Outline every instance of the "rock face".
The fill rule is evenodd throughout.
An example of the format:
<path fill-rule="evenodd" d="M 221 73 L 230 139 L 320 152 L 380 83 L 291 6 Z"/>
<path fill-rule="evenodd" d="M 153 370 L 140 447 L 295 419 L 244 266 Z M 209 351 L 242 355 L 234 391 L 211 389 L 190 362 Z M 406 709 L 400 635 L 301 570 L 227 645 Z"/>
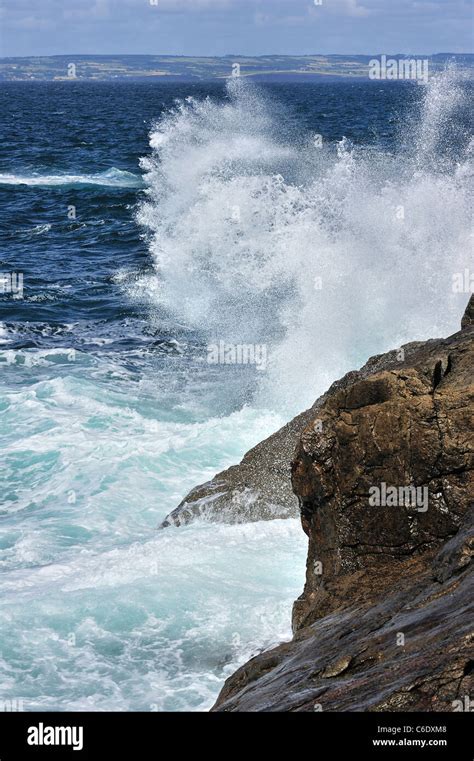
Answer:
<path fill-rule="evenodd" d="M 331 386 L 328 392 L 318 399 L 310 409 L 300 414 L 274 434 L 257 445 L 246 454 L 240 464 L 231 467 L 215 476 L 212 480 L 193 488 L 182 501 L 161 523 L 160 528 L 185 525 L 197 518 L 232 523 L 295 517 L 299 515 L 298 502 L 291 485 L 290 463 L 297 443 L 302 432 L 318 415 L 318 411 L 337 390 L 348 387 L 357 379 L 367 378 L 378 370 L 399 368 L 403 365 L 399 358 L 404 355 L 407 360 L 422 349 L 440 343 L 435 341 L 424 343 L 413 342 L 399 350 L 372 358 L 358 372 L 351 372 Z M 463 319 L 463 328 L 474 323 L 474 300 L 472 297 Z"/>
<path fill-rule="evenodd" d="M 240 711 L 387 710 L 458 711 L 466 695 L 474 698 L 474 656 L 473 607 L 474 501 L 473 446 L 474 388 L 472 378 L 474 351 L 473 301 L 471 297 L 460 332 L 447 339 L 411 344 L 398 351 L 373 358 L 358 372 L 347 374 L 312 409 L 312 418 L 301 433 L 292 465 L 292 483 L 300 504 L 302 525 L 309 539 L 305 590 L 293 609 L 294 640 L 253 658 L 227 681 L 213 710 Z"/>
<path fill-rule="evenodd" d="M 462 319 L 461 324 L 462 329 L 466 328 L 474 324 L 474 295 L 471 295 L 470 300 L 467 307 Z"/>
<path fill-rule="evenodd" d="M 185 525 L 197 518 L 232 523 L 295 517 L 299 516 L 298 501 L 291 487 L 290 470 L 290 462 L 300 433 L 313 416 L 311 409 L 295 418 L 281 429 L 249 451 L 239 465 L 233 466 L 217 475 L 210 481 L 194 488 L 175 509 L 163 520 L 160 529 L 172 525 Z"/>

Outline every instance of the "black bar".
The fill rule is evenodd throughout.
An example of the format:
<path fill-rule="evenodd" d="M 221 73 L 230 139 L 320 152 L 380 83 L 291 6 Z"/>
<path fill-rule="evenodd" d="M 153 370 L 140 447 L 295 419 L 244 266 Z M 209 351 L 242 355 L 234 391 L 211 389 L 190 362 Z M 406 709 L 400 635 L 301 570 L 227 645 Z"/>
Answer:
<path fill-rule="evenodd" d="M 470 712 L 436 713 L 246 713 L 54 713 L 12 712 L 0 714 L 0 761 L 21 761 L 25 759 L 118 759 L 129 758 L 135 761 L 158 759 L 162 756 L 203 753 L 215 755 L 225 760 L 226 754 L 241 755 L 243 761 L 260 753 L 265 759 L 273 752 L 293 756 L 310 752 L 312 760 L 318 761 L 333 752 L 335 757 L 405 759 L 449 759 L 455 761 L 473 761 L 473 717 Z M 49 740 L 68 744 L 49 745 Z M 28 744 L 28 737 L 32 743 L 43 741 L 43 745 Z"/>

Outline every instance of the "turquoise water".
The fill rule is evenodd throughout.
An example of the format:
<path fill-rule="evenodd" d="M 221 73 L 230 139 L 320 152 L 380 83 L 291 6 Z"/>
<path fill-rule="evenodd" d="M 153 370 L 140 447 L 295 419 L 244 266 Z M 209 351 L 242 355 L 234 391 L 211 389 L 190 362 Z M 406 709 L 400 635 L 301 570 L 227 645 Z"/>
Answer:
<path fill-rule="evenodd" d="M 88 710 L 179 710 L 209 708 L 224 677 L 248 654 L 289 635 L 289 606 L 301 586 L 305 542 L 294 521 L 231 526 L 199 525 L 157 532 L 156 525 L 189 488 L 240 457 L 243 451 L 281 423 L 275 415 L 264 415 L 247 408 L 222 419 L 193 420 L 193 412 L 160 416 L 156 395 L 132 391 L 126 373 L 111 362 L 78 354 L 73 364 L 61 350 L 33 352 L 15 351 L 15 362 L 2 371 L 2 438 L 9 448 L 4 462 L 8 491 L 4 493 L 2 545 L 2 665 L 4 694 L 23 700 L 25 709 Z M 22 363 L 29 355 L 36 359 L 34 383 Z M 278 546 L 278 567 L 268 548 Z"/>

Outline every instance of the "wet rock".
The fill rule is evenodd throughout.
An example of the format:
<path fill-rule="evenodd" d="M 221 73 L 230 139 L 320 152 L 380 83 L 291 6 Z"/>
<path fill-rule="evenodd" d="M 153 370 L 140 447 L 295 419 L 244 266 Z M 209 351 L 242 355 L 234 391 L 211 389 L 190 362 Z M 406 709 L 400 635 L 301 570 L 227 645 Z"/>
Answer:
<path fill-rule="evenodd" d="M 327 666 L 321 674 L 322 678 L 329 678 L 333 677 L 338 676 L 346 671 L 349 667 L 352 662 L 352 656 L 343 656 L 340 658 L 338 658 L 336 662 Z"/>
<path fill-rule="evenodd" d="M 301 432 L 292 465 L 292 483 L 300 504 L 302 525 L 309 538 L 305 589 L 293 609 L 294 640 L 254 658 L 227 681 L 213 710 L 234 711 L 301 711 L 328 710 L 453 711 L 474 690 L 473 576 L 474 528 L 473 418 L 474 414 L 474 328 L 471 317 L 464 316 L 462 330 L 449 338 L 411 344 L 401 350 L 370 359 L 364 367 L 334 384 L 312 409 L 313 415 Z M 472 298 L 466 313 L 472 312 Z"/>
<path fill-rule="evenodd" d="M 250 450 L 240 463 L 216 475 L 212 480 L 193 488 L 177 507 L 165 517 L 159 528 L 185 525 L 196 519 L 233 523 L 295 517 L 299 516 L 298 501 L 292 489 L 290 466 L 296 445 L 304 429 L 313 424 L 317 433 L 320 426 L 318 410 L 339 390 L 350 388 L 349 402 L 356 410 L 358 404 L 363 404 L 364 399 L 356 396 L 371 394 L 374 401 L 377 395 L 389 392 L 382 379 L 354 388 L 355 382 L 383 370 L 398 370 L 409 365 L 415 354 L 420 362 L 425 360 L 428 384 L 435 385 L 435 375 L 440 373 L 440 378 L 450 370 L 450 339 L 411 343 L 382 355 L 373 356 L 359 371 L 352 371 L 334 383 L 326 393 L 308 410 L 297 416 L 275 433 Z M 347 436 L 351 428 L 346 428 Z"/>
<path fill-rule="evenodd" d="M 298 501 L 292 490 L 290 475 L 290 463 L 299 434 L 313 416 L 312 410 L 308 410 L 295 418 L 278 431 L 249 451 L 239 465 L 233 466 L 218 474 L 210 481 L 194 488 L 172 512 L 163 520 L 160 529 L 172 525 L 186 525 L 197 518 L 232 523 L 295 517 L 299 515 Z"/>

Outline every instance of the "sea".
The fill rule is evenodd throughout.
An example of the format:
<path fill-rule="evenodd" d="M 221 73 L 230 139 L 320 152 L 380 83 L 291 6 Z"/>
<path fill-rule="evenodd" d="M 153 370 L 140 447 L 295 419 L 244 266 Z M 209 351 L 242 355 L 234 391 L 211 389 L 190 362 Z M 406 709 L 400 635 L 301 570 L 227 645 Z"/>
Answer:
<path fill-rule="evenodd" d="M 1 82 L 0 87 L 0 623 L 0 700 L 33 711 L 206 711 L 212 706 L 226 678 L 253 655 L 291 638 L 291 607 L 304 585 L 307 542 L 297 519 L 229 524 L 200 520 L 183 527 L 157 528 L 191 488 L 238 461 L 246 451 L 310 405 L 342 374 L 363 364 L 368 357 L 409 342 L 456 332 L 472 286 L 472 82 L 450 65 L 426 83 L 346 80 L 253 83 L 243 78 L 209 82 Z M 265 349 L 265 363 L 210 360 L 210 346 L 251 346 Z"/>

